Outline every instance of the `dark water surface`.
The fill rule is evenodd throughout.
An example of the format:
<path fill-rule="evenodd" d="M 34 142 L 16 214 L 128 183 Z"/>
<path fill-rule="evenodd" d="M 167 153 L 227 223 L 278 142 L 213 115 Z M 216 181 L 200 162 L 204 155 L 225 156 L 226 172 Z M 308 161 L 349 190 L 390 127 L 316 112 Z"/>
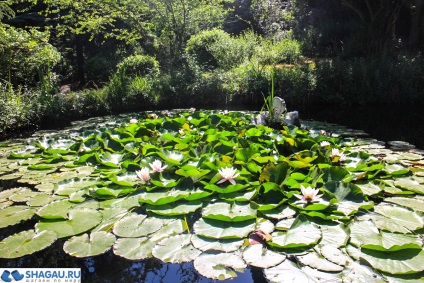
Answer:
<path fill-rule="evenodd" d="M 292 107 L 288 105 L 289 111 L 294 110 L 298 110 L 301 119 L 308 120 L 314 120 L 342 125 L 355 129 L 362 130 L 370 135 L 370 137 L 386 142 L 391 141 L 405 141 L 416 146 L 417 148 L 424 149 L 424 106 L 420 105 L 381 105 L 377 106 L 373 105 L 360 107 L 343 107 L 323 105 L 298 105 Z"/>

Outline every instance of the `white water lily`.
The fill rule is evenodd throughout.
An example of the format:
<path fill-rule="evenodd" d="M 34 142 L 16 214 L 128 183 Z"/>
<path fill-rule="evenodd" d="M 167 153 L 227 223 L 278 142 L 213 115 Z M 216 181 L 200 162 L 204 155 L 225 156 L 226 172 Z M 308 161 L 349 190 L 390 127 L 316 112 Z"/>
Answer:
<path fill-rule="evenodd" d="M 341 162 L 345 161 L 347 158 L 347 156 L 341 152 L 337 148 L 333 148 L 331 152 L 330 158 L 333 160 L 334 159 L 337 157 L 339 157 L 338 161 Z"/>
<path fill-rule="evenodd" d="M 218 172 L 221 176 L 222 178 L 221 180 L 217 182 L 217 184 L 224 183 L 222 182 L 228 181 L 232 184 L 235 185 L 236 183 L 234 179 L 240 175 L 240 173 L 236 173 L 237 169 L 236 169 L 232 167 L 227 167 L 225 168 L 219 169 Z"/>
<path fill-rule="evenodd" d="M 332 145 L 327 141 L 322 141 L 320 144 L 321 147 L 324 147 Z"/>
<path fill-rule="evenodd" d="M 162 162 L 159 160 L 157 159 L 155 160 L 151 163 L 149 163 L 149 166 L 152 168 L 153 172 L 163 172 L 167 167 L 167 165 L 166 165 L 162 167 Z"/>
<path fill-rule="evenodd" d="M 139 179 L 145 182 L 149 181 L 150 179 L 150 172 L 149 168 L 145 167 L 144 166 L 141 170 L 135 171 L 136 174 Z"/>
<path fill-rule="evenodd" d="M 149 115 L 151 116 L 150 117 L 153 119 L 158 119 L 158 115 L 154 113 L 153 113 Z"/>
<path fill-rule="evenodd" d="M 179 129 L 179 133 L 182 137 L 183 135 L 184 137 L 185 133 L 183 129 Z"/>
<path fill-rule="evenodd" d="M 134 119 L 130 119 L 130 124 L 137 124 L 138 122 L 138 120 L 133 118 Z"/>
<path fill-rule="evenodd" d="M 298 198 L 300 203 L 304 203 L 315 202 L 319 201 L 320 199 L 323 195 L 318 195 L 319 191 L 319 189 L 314 189 L 310 187 L 305 188 L 303 185 L 300 185 L 300 190 L 301 188 L 302 195 L 296 194 L 293 195 Z"/>

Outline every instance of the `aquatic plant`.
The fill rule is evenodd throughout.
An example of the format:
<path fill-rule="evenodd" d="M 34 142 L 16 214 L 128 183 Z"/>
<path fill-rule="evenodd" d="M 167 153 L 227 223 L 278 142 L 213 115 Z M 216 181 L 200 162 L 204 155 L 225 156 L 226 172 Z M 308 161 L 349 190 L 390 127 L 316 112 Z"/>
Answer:
<path fill-rule="evenodd" d="M 424 157 L 420 151 L 392 151 L 375 140 L 363 137 L 363 133 L 334 125 L 304 122 L 304 128 L 285 126 L 279 131 L 263 125 L 254 125 L 249 121 L 256 113 L 182 110 L 165 113 L 144 113 L 92 119 L 59 132 L 42 132 L 25 142 L 5 142 L 0 148 L 0 231 L 7 236 L 0 243 L 0 258 L 17 258 L 42 250 L 60 239 L 65 241 L 63 248 L 69 256 L 88 257 L 112 250 L 115 255 L 132 260 L 154 257 L 166 262 L 178 263 L 192 260 L 199 273 L 207 277 L 221 280 L 234 277 L 248 265 L 260 267 L 270 282 L 278 282 L 290 277 L 296 281 L 309 280 L 313 282 L 321 280 L 371 282 L 422 280 L 424 254 L 422 241 L 424 204 Z M 30 219 L 35 222 L 34 228 L 10 235 L 8 229 Z M 334 148 L 347 157 L 343 163 L 333 160 Z M 298 203 L 301 192 L 307 203 Z M 252 241 L 254 234 L 262 241 Z M 130 119 L 137 119 L 138 123 L 130 123 Z M 323 130 L 331 135 L 320 135 Z"/>

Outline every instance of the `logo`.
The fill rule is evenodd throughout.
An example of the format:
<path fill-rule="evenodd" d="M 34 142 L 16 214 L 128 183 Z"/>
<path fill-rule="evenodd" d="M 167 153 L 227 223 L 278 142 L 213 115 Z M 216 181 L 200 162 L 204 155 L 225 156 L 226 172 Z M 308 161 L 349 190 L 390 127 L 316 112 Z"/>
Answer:
<path fill-rule="evenodd" d="M 7 282 L 12 282 L 12 277 L 14 281 L 21 281 L 24 277 L 24 275 L 20 273 L 19 272 L 18 270 L 14 270 L 11 272 L 7 270 L 4 270 L 0 278 L 1 278 L 2 281 Z"/>
<path fill-rule="evenodd" d="M 81 283 L 81 268 L 26 268 L 4 269 L 0 268 L 0 282 L 30 282 L 37 283 L 35 282 L 52 283 Z"/>

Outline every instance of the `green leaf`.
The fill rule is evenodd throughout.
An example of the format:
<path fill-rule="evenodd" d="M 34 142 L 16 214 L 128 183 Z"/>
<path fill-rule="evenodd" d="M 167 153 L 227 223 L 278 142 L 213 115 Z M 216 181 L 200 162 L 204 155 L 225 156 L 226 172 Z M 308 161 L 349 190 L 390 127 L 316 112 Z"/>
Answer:
<path fill-rule="evenodd" d="M 48 204 L 37 210 L 36 214 L 41 217 L 47 219 L 67 219 L 68 217 L 68 212 L 72 207 L 76 205 L 76 204 L 64 199 L 61 200 L 55 201 Z"/>
<path fill-rule="evenodd" d="M 21 205 L 17 206 L 12 206 L 1 209 L 0 210 L 0 228 L 8 227 L 8 226 L 17 224 L 21 222 L 32 218 L 35 212 L 35 210 L 26 206 L 22 206 Z"/>
<path fill-rule="evenodd" d="M 302 216 L 298 216 L 296 220 L 287 232 L 276 232 L 272 234 L 273 237 L 272 242 L 269 242 L 270 245 L 274 245 L 278 247 L 285 248 L 301 248 L 306 247 L 317 244 L 322 237 L 322 233 L 319 227 L 313 223 L 309 222 L 306 218 Z"/>
<path fill-rule="evenodd" d="M 410 249 L 402 250 L 394 252 L 386 252 L 364 249 L 360 250 L 350 245 L 347 245 L 346 249 L 350 256 L 356 259 L 360 258 L 365 260 L 374 268 L 381 271 L 391 274 L 410 274 L 422 272 L 423 268 L 424 256 L 424 250 L 416 249 Z"/>
<path fill-rule="evenodd" d="M 35 233 L 34 230 L 26 230 L 8 237 L 4 239 L 0 242 L 0 258 L 16 258 L 21 257 L 25 255 L 31 254 L 44 249 L 52 244 L 56 241 L 57 237 L 56 233 L 52 231 L 42 231 L 38 233 Z"/>
<path fill-rule="evenodd" d="M 418 212 L 424 212 L 424 200 L 422 199 L 411 198 L 403 197 L 393 197 L 389 198 L 385 198 L 384 201 L 387 202 L 394 203 L 401 206 L 405 207 L 410 208 Z"/>
<path fill-rule="evenodd" d="M 208 278 L 216 280 L 224 280 L 237 277 L 236 271 L 243 272 L 247 266 L 241 257 L 235 254 L 229 253 L 214 253 L 210 252 L 208 253 L 203 253 L 194 260 L 194 266 L 197 271 L 202 275 Z"/>
<path fill-rule="evenodd" d="M 236 251 L 240 249 L 244 243 L 244 239 L 216 239 L 208 238 L 196 235 L 192 235 L 191 241 L 194 247 L 202 251 L 214 250 L 217 251 L 222 251 L 227 253 Z"/>
<path fill-rule="evenodd" d="M 257 218 L 256 217 L 256 209 L 254 209 L 250 203 L 238 203 L 236 202 L 232 203 L 220 202 L 216 202 L 218 203 L 213 203 L 203 208 L 202 213 L 202 217 L 206 218 L 224 221 L 231 222 L 238 222 Z"/>
<path fill-rule="evenodd" d="M 66 241 L 63 248 L 65 252 L 73 256 L 81 258 L 82 257 L 89 257 L 99 255 L 104 253 L 110 249 L 115 242 L 116 238 L 113 234 L 102 231 L 97 232 L 93 232 L 89 235 L 86 233 L 80 236 L 75 236 Z"/>
<path fill-rule="evenodd" d="M 146 237 L 141 237 L 139 238 L 119 238 L 113 246 L 113 250 L 114 254 L 131 260 L 139 260 L 151 257 L 153 249 L 157 242 L 152 241 Z"/>
<path fill-rule="evenodd" d="M 133 213 L 127 216 L 126 216 L 118 221 L 115 225 L 113 229 L 114 234 L 120 237 L 135 237 L 146 236 L 155 232 L 159 230 L 164 224 L 164 220 L 154 217 L 147 217 L 144 215 Z"/>
<path fill-rule="evenodd" d="M 357 221 L 351 224 L 350 228 L 351 234 L 350 243 L 356 247 L 382 251 L 397 251 L 405 249 L 421 249 L 423 243 L 418 235 L 411 235 L 405 234 L 391 233 L 383 231 L 380 232 L 373 222 L 370 220 L 366 221 Z"/>
<path fill-rule="evenodd" d="M 191 242 L 191 235 L 186 234 L 182 235 L 178 235 L 165 239 L 161 241 L 154 247 L 152 252 L 153 256 L 165 262 L 178 263 L 191 261 L 198 257 L 201 253 L 201 251 L 196 249 Z"/>
<path fill-rule="evenodd" d="M 331 262 L 315 252 L 310 252 L 309 254 L 303 255 L 298 256 L 299 261 L 303 264 L 319 270 L 330 272 L 339 272 L 345 269 L 341 266 Z"/>
<path fill-rule="evenodd" d="M 247 237 L 249 233 L 255 230 L 255 221 L 250 220 L 241 222 L 226 222 L 215 220 L 202 218 L 194 223 L 193 227 L 195 234 L 209 238 L 220 239 L 238 239 Z"/>
<path fill-rule="evenodd" d="M 195 211 L 200 208 L 202 207 L 203 203 L 199 201 L 191 201 L 193 202 L 181 203 L 177 203 L 162 205 L 148 205 L 147 207 L 147 211 L 160 215 L 170 216 L 185 215 Z"/>
<path fill-rule="evenodd" d="M 411 233 L 411 231 L 416 231 L 424 226 L 424 222 L 423 218 L 416 214 L 416 213 L 404 208 L 396 206 L 386 204 L 382 203 L 374 207 L 375 213 L 369 214 L 364 215 L 360 217 L 361 220 L 365 220 L 372 219 L 378 228 L 383 230 L 387 230 L 393 232 L 407 233 Z"/>
<path fill-rule="evenodd" d="M 252 266 L 263 268 L 269 268 L 278 265 L 286 259 L 286 255 L 271 251 L 264 247 L 260 244 L 255 244 L 257 245 L 252 245 L 245 248 L 243 252 L 243 258 L 246 263 Z"/>
<path fill-rule="evenodd" d="M 84 208 L 74 208 L 69 211 L 69 215 L 68 220 L 61 221 L 41 220 L 35 225 L 35 229 L 38 234 L 42 231 L 51 230 L 56 232 L 58 238 L 64 238 L 72 236 L 77 235 L 90 230 L 99 224 L 102 220 L 102 214 L 98 211 L 92 209 Z"/>

